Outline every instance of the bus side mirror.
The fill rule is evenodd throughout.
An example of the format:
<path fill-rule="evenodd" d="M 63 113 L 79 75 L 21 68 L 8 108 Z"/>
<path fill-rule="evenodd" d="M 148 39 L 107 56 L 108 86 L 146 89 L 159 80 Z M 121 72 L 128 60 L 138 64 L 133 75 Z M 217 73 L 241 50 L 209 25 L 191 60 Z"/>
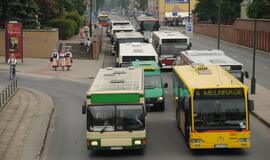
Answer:
<path fill-rule="evenodd" d="M 192 47 L 192 43 L 191 42 L 189 43 L 190 47 Z"/>
<path fill-rule="evenodd" d="M 86 102 L 85 100 L 82 106 L 82 114 L 86 114 Z"/>
<path fill-rule="evenodd" d="M 190 96 L 186 96 L 188 97 L 185 97 L 185 104 L 184 108 L 185 110 L 189 110 L 190 108 Z"/>
<path fill-rule="evenodd" d="M 245 78 L 249 78 L 249 74 L 246 70 L 244 73 Z"/>
<path fill-rule="evenodd" d="M 148 39 L 144 39 L 144 43 L 149 43 L 149 40 Z"/>
<path fill-rule="evenodd" d="M 248 100 L 248 109 L 250 112 L 254 111 L 254 101 L 252 100 Z"/>
<path fill-rule="evenodd" d="M 168 88 L 168 83 L 164 83 L 164 88 Z"/>

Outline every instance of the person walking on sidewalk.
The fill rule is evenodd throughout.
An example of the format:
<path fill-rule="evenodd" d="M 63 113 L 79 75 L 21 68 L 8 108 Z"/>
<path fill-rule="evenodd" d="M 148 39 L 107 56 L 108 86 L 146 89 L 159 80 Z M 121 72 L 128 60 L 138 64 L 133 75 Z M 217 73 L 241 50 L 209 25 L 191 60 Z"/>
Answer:
<path fill-rule="evenodd" d="M 51 66 L 52 64 L 52 68 L 54 68 L 55 72 L 59 66 L 59 52 L 58 54 L 57 49 L 54 49 L 52 53 L 51 62 L 52 62 Z"/>
<path fill-rule="evenodd" d="M 16 74 L 16 68 L 17 60 L 15 55 L 13 54 L 11 54 L 8 60 L 8 64 L 10 65 L 10 75 L 9 79 L 11 80 L 14 79 L 14 78 Z"/>
<path fill-rule="evenodd" d="M 70 50 L 71 49 L 66 49 L 65 55 L 66 59 L 66 63 L 67 69 L 69 72 L 72 65 L 73 60 L 72 59 L 72 54 Z"/>
<path fill-rule="evenodd" d="M 60 59 L 60 67 L 62 67 L 62 71 L 64 71 L 64 69 L 66 66 L 66 58 L 64 49 L 62 49 L 59 55 Z"/>

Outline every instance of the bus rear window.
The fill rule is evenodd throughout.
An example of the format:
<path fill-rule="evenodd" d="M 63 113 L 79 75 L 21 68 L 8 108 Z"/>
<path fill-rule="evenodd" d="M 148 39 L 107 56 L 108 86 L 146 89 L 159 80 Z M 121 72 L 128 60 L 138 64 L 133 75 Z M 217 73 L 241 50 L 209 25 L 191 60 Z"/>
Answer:
<path fill-rule="evenodd" d="M 141 61 L 156 61 L 154 56 L 123 56 L 123 62 L 130 62 L 138 60 Z"/>
<path fill-rule="evenodd" d="M 185 38 L 183 39 L 162 39 L 162 43 L 182 43 L 186 44 L 187 43 L 187 39 Z"/>

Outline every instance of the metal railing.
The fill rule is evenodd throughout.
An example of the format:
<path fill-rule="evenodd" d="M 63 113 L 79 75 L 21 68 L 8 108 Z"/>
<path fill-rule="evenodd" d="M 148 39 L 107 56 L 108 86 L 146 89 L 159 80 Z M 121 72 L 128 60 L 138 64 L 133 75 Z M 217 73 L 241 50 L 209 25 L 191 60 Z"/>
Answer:
<path fill-rule="evenodd" d="M 18 83 L 17 79 L 15 79 L 11 81 L 10 82 L 0 93 L 0 111 L 2 108 L 8 101 L 13 95 L 17 89 Z"/>

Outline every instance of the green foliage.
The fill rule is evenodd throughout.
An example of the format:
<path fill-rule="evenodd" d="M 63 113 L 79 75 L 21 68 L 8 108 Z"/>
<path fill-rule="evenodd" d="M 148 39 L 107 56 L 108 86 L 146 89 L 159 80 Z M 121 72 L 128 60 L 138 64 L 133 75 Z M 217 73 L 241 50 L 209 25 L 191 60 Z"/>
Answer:
<path fill-rule="evenodd" d="M 219 0 L 198 0 L 198 2 L 195 7 L 195 11 L 200 21 L 210 21 L 214 24 L 217 23 L 218 15 L 218 2 Z M 233 23 L 236 18 L 240 17 L 240 5 L 242 1 L 243 0 L 220 0 L 221 5 L 221 23 L 224 24 L 229 24 Z"/>
<path fill-rule="evenodd" d="M 76 26 L 77 25 L 75 21 L 70 19 L 58 18 L 54 19 L 53 19 L 49 21 L 48 25 L 51 27 L 58 28 L 59 30 L 59 35 L 60 39 L 67 39 L 73 35 L 74 35 Z"/>
<path fill-rule="evenodd" d="M 81 15 L 83 15 L 85 11 L 85 5 L 84 0 L 53 0 L 55 1 L 55 5 L 59 10 L 59 14 L 62 15 L 63 15 L 63 10 L 65 10 L 67 12 L 77 12 Z"/>
<path fill-rule="evenodd" d="M 78 27 L 81 27 L 82 25 L 82 19 L 80 15 L 78 13 L 74 12 L 69 12 L 71 13 L 65 13 L 64 18 L 67 19 L 71 19 L 75 21 L 77 23 Z"/>
<path fill-rule="evenodd" d="M 250 18 L 254 18 L 255 16 L 255 8 L 257 5 L 257 18 L 268 19 L 270 19 L 270 1 L 268 0 L 257 0 L 254 2 L 249 4 L 247 9 L 247 13 Z"/>
<path fill-rule="evenodd" d="M 57 10 L 53 0 L 34 0 L 37 5 L 38 5 L 39 9 L 39 14 L 38 12 L 40 22 L 42 23 L 40 24 L 45 24 L 50 20 L 58 16 L 58 10 Z"/>
<path fill-rule="evenodd" d="M 3 27 L 7 21 L 17 21 L 21 23 L 22 23 L 24 28 L 34 28 L 37 26 L 36 17 L 37 13 L 38 15 L 38 7 L 34 2 L 33 0 L 1 0 L 0 3 L 0 20 L 1 18 L 0 26 Z"/>

